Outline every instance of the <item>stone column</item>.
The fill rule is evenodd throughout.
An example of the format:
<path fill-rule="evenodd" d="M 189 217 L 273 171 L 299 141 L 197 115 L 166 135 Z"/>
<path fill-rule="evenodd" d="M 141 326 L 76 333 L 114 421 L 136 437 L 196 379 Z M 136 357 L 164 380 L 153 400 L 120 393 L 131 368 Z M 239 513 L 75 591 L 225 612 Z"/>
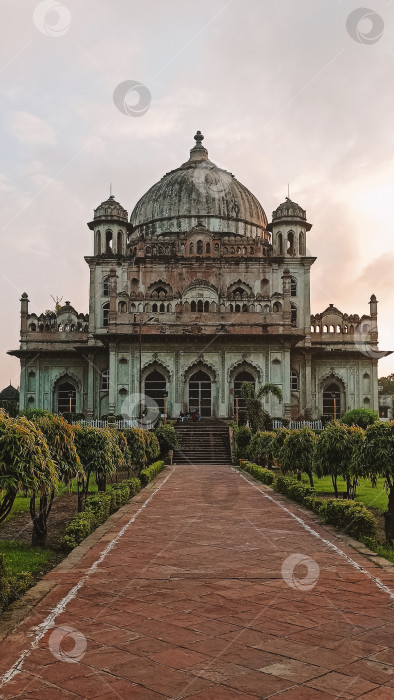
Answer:
<path fill-rule="evenodd" d="M 290 347 L 285 346 L 283 352 L 283 382 L 282 386 L 283 398 L 284 418 L 291 418 L 291 401 L 290 378 Z"/>
<path fill-rule="evenodd" d="M 94 355 L 91 355 L 88 359 L 88 390 L 87 413 L 87 419 L 94 419 L 94 392 L 95 376 Z"/>
<path fill-rule="evenodd" d="M 109 415 L 115 415 L 116 400 L 117 396 L 116 355 L 116 344 L 112 342 L 109 347 Z"/>
<path fill-rule="evenodd" d="M 283 283 L 283 318 L 284 324 L 290 326 L 291 322 L 291 304 L 290 300 L 291 292 L 291 276 L 289 268 L 286 267 L 283 271 L 282 279 Z"/>
<path fill-rule="evenodd" d="M 20 363 L 21 370 L 20 373 L 20 389 L 19 406 L 20 410 L 24 410 L 26 407 L 26 360 L 23 358 L 21 358 Z"/>
<path fill-rule="evenodd" d="M 309 353 L 305 357 L 305 401 L 303 410 L 306 420 L 311 420 L 312 414 L 312 390 L 311 367 L 311 357 Z"/>
<path fill-rule="evenodd" d="M 112 267 L 109 272 L 109 326 L 114 326 L 116 323 L 116 308 L 117 286 L 117 282 L 116 269 Z"/>

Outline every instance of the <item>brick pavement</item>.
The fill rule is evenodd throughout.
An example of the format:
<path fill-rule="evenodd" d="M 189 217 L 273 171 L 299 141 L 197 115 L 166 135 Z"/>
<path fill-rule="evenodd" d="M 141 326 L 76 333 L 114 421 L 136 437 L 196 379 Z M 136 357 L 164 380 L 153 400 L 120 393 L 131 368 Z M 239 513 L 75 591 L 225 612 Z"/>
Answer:
<path fill-rule="evenodd" d="M 393 600 L 372 578 L 389 587 L 391 574 L 380 569 L 283 498 L 245 479 L 228 466 L 178 466 L 167 470 L 135 500 L 123 508 L 112 528 L 71 567 L 72 559 L 46 576 L 57 585 L 34 609 L 31 615 L 0 645 L 0 672 L 2 676 L 25 654 L 16 674 L 0 689 L 1 697 L 46 700 L 89 698 L 100 700 L 119 698 L 151 699 L 192 697 L 201 700 L 220 700 L 277 697 L 284 700 L 359 698 L 382 700 L 394 698 L 394 623 Z M 261 493 L 266 491 L 324 538 L 331 540 L 364 570 L 358 569 Z M 53 609 L 76 586 L 73 594 L 54 617 Z M 52 628 L 38 627 L 51 613 L 53 618 Z M 112 547 L 98 566 L 93 565 L 108 545 Z M 118 532 L 135 516 L 121 537 Z"/>

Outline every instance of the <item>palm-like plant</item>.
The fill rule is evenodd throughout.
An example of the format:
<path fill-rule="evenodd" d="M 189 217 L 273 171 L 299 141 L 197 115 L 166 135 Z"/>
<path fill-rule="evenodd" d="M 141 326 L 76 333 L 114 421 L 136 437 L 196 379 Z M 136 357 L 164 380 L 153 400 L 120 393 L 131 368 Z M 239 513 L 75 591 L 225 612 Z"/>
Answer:
<path fill-rule="evenodd" d="M 267 383 L 262 386 L 256 391 L 254 385 L 248 382 L 243 382 L 241 389 L 241 395 L 245 403 L 245 409 L 248 423 L 253 433 L 266 429 L 270 429 L 271 420 L 269 415 L 264 409 L 262 403 L 262 398 L 270 394 L 274 395 L 281 402 L 283 397 L 280 387 L 275 384 Z"/>

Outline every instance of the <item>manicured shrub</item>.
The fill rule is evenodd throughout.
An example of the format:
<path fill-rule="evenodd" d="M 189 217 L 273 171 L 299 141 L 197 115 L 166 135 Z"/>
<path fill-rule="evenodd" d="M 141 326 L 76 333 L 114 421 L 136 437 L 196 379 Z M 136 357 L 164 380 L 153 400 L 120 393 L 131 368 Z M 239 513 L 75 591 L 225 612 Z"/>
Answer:
<path fill-rule="evenodd" d="M 179 446 L 179 439 L 173 424 L 168 423 L 159 426 L 154 432 L 154 434 L 159 442 L 160 450 L 160 456 L 163 458 L 167 456 L 169 451 L 177 449 Z"/>
<path fill-rule="evenodd" d="M 386 540 L 390 545 L 394 540 L 394 421 L 387 423 L 380 422 L 370 425 L 365 432 L 365 439 L 361 447 L 356 454 L 354 460 L 365 475 L 370 478 L 373 486 L 376 486 L 377 480 L 381 475 L 385 478 L 388 495 L 388 509 L 385 515 L 385 526 Z"/>
<path fill-rule="evenodd" d="M 314 488 L 292 478 L 283 476 L 278 476 L 275 482 L 274 488 L 276 491 L 285 495 L 299 503 L 304 503 L 304 499 L 309 496 L 314 496 L 315 492 Z"/>
<path fill-rule="evenodd" d="M 137 428 L 128 428 L 122 431 L 127 441 L 127 442 L 131 457 L 131 464 L 137 467 L 138 472 L 139 471 L 144 468 L 147 462 L 146 455 L 146 443 L 144 437 L 144 433 L 147 431 Z"/>
<path fill-rule="evenodd" d="M 273 441 L 276 433 L 268 431 L 260 431 L 253 436 L 247 451 L 247 455 L 251 461 L 252 460 L 262 466 L 271 466 L 273 462 L 273 457 L 272 453 L 273 445 Z"/>
<path fill-rule="evenodd" d="M 250 474 L 255 478 L 263 483 L 268 485 L 272 485 L 274 481 L 275 475 L 273 471 L 247 461 L 242 461 L 241 468 L 246 471 Z"/>
<path fill-rule="evenodd" d="M 235 424 L 233 424 L 234 446 L 235 448 L 234 453 L 234 457 L 235 461 L 245 458 L 247 455 L 247 450 L 251 440 L 252 436 L 252 432 L 250 427 L 246 426 L 238 426 Z"/>
<path fill-rule="evenodd" d="M 351 500 L 327 499 L 321 506 L 318 513 L 325 523 L 331 524 L 337 527 L 348 535 L 357 539 L 368 538 L 375 538 L 377 530 L 377 522 L 373 515 L 364 505 L 356 503 Z"/>
<path fill-rule="evenodd" d="M 285 427 L 279 428 L 274 431 L 275 436 L 272 442 L 272 451 L 273 457 L 276 463 L 280 466 L 280 452 L 283 446 L 286 437 L 290 434 L 290 430 Z"/>
<path fill-rule="evenodd" d="M 298 473 L 305 472 L 309 479 L 311 487 L 313 487 L 313 468 L 315 448 L 317 438 L 314 432 L 309 427 L 305 427 L 299 430 L 293 430 L 286 436 L 279 454 L 279 459 L 283 473 L 289 472 Z"/>
<path fill-rule="evenodd" d="M 82 513 L 78 513 L 67 525 L 65 531 L 64 542 L 67 548 L 73 548 L 80 544 L 98 525 L 95 514 L 90 510 L 86 510 Z"/>
<path fill-rule="evenodd" d="M 349 426 L 338 421 L 331 421 L 328 425 L 320 434 L 317 441 L 315 453 L 315 468 L 318 476 L 330 476 L 333 484 L 335 496 L 338 496 L 337 480 L 340 475 L 346 480 L 347 484 L 348 495 L 354 497 L 356 490 L 358 479 L 362 472 L 361 462 L 355 458 L 361 449 L 365 436 L 363 430 L 357 426 Z"/>
<path fill-rule="evenodd" d="M 340 421 L 342 423 L 350 426 L 353 425 L 366 429 L 368 426 L 378 422 L 379 418 L 378 412 L 371 409 L 361 408 L 348 410 L 342 417 Z"/>
<path fill-rule="evenodd" d="M 153 432 L 148 431 L 144 431 L 145 449 L 146 463 L 150 464 L 159 457 L 160 451 L 160 444 L 156 436 Z"/>
<path fill-rule="evenodd" d="M 154 463 L 145 469 L 142 470 L 139 475 L 142 485 L 145 485 L 154 479 L 164 468 L 164 461 L 161 460 Z"/>

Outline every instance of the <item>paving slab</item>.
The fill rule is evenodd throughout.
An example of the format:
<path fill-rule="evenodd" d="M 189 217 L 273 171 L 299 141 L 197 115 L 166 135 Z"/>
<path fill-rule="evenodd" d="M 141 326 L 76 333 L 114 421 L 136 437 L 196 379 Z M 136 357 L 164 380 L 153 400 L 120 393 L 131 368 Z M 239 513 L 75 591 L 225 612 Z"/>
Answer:
<path fill-rule="evenodd" d="M 162 473 L 158 479 L 128 504 L 42 580 L 38 593 L 29 593 L 25 619 L 20 622 L 22 602 L 12 631 L 8 615 L 5 635 L 0 644 L 0 697 L 5 698 L 98 698 L 193 698 L 219 700 L 278 697 L 284 700 L 342 698 L 394 698 L 394 613 L 393 574 L 389 567 L 382 569 L 364 548 L 319 523 L 314 516 L 227 465 L 176 465 Z"/>

